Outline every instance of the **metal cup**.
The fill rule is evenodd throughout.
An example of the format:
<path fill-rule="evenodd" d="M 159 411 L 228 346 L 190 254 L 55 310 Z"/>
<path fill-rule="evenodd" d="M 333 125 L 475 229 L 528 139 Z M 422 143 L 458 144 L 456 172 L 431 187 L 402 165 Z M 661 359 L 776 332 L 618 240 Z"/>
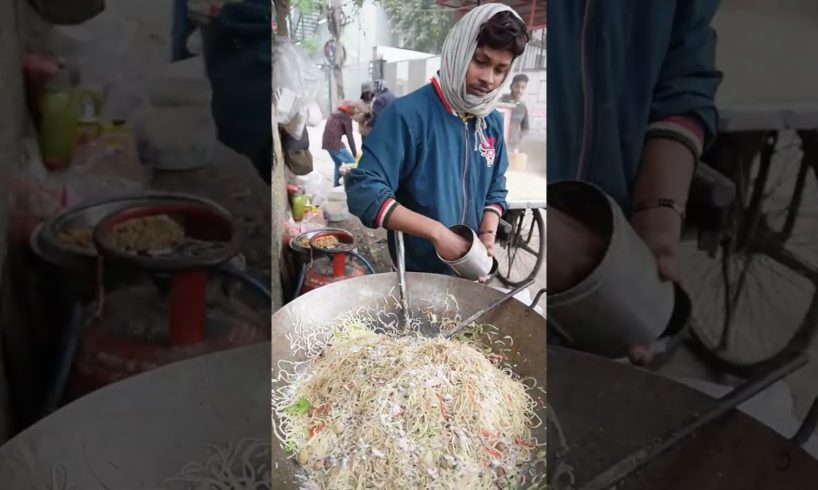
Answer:
<path fill-rule="evenodd" d="M 471 244 L 468 252 L 462 257 L 453 261 L 447 261 L 438 255 L 439 258 L 448 265 L 462 278 L 472 280 L 477 280 L 488 275 L 492 270 L 493 262 L 492 258 L 488 255 L 486 248 L 475 232 L 467 226 L 462 224 L 449 227 L 450 230 L 467 240 Z"/>
<path fill-rule="evenodd" d="M 578 284 L 566 291 L 548 294 L 548 319 L 556 327 L 570 337 L 571 341 L 581 349 L 606 357 L 620 357 L 626 355 L 629 346 L 637 344 L 650 344 L 661 336 L 677 329 L 677 325 L 686 321 L 685 302 L 686 296 L 679 286 L 671 282 L 662 282 L 659 277 L 655 257 L 630 225 L 617 203 L 596 186 L 581 182 L 559 182 L 550 184 L 548 190 L 551 207 L 564 210 L 585 223 L 606 239 L 607 245 L 604 256 L 594 270 Z"/>

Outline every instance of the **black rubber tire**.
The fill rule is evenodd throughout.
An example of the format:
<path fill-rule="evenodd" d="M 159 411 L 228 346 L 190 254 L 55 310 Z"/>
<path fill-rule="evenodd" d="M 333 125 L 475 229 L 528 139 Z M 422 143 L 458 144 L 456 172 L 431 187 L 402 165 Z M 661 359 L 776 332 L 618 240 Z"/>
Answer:
<path fill-rule="evenodd" d="M 539 247 L 535 264 L 530 273 L 523 279 L 516 281 L 510 280 L 502 271 L 499 266 L 496 277 L 505 285 L 513 288 L 521 285 L 537 275 L 545 262 L 546 250 L 545 232 L 546 234 L 545 223 L 541 210 L 537 209 L 528 209 L 521 211 L 524 213 L 531 212 L 534 220 L 534 224 L 539 234 L 540 240 Z"/>

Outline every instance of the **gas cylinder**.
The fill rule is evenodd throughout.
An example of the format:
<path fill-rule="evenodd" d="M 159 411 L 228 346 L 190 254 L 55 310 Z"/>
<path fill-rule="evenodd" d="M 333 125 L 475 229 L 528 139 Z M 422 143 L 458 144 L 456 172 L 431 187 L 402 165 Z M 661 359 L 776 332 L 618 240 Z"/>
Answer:
<path fill-rule="evenodd" d="M 366 275 L 367 271 L 364 266 L 348 257 L 341 254 L 337 254 L 331 257 L 327 256 L 321 256 L 314 259 L 311 265 L 308 265 L 304 275 L 304 280 L 302 288 L 302 294 L 326 285 L 343 280 Z M 343 266 L 338 266 L 340 261 Z"/>
<path fill-rule="evenodd" d="M 106 294 L 101 312 L 95 311 L 98 305 L 91 305 L 74 361 L 68 388 L 68 398 L 72 400 L 117 381 L 174 362 L 210 353 L 265 341 L 269 339 L 269 327 L 249 307 L 235 300 L 222 299 L 217 306 L 208 307 L 205 316 L 204 338 L 198 342 L 179 344 L 172 340 L 169 318 L 171 314 L 170 302 L 168 296 L 153 286 L 143 284 L 120 289 Z"/>
<path fill-rule="evenodd" d="M 107 215 L 94 227 L 94 246 L 106 264 L 114 264 L 119 268 L 131 270 L 138 282 L 122 285 L 112 290 L 100 289 L 97 301 L 90 306 L 87 320 L 81 331 L 68 385 L 68 397 L 74 399 L 116 381 L 180 360 L 267 340 L 270 334 L 266 315 L 258 315 L 219 286 L 227 286 L 223 281 L 210 281 L 214 276 L 234 270 L 223 266 L 238 255 L 242 236 L 233 217 L 208 203 L 157 200 L 132 205 Z M 112 238 L 116 227 L 132 220 L 165 215 L 184 227 L 184 242 L 174 247 L 172 253 L 133 253 L 116 245 Z"/>

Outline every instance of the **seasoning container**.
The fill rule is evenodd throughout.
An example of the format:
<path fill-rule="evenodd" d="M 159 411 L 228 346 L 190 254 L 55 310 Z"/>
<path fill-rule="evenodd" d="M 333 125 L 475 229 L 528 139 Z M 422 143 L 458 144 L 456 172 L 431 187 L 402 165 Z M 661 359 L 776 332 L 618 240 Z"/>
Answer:
<path fill-rule="evenodd" d="M 82 134 L 89 136 L 98 135 L 99 127 L 97 118 L 102 104 L 102 95 L 94 90 L 72 86 L 69 74 L 64 69 L 48 83 L 39 94 L 37 102 L 37 110 L 39 117 L 38 134 L 44 165 L 50 170 L 61 170 L 66 168 L 70 163 L 77 145 L 78 129 L 81 125 Z"/>
<path fill-rule="evenodd" d="M 470 245 L 468 252 L 462 257 L 453 261 L 447 261 L 438 255 L 439 258 L 453 269 L 460 277 L 471 280 L 476 280 L 488 276 L 492 270 L 494 262 L 488 254 L 486 247 L 479 239 L 476 233 L 469 227 L 461 224 L 448 227 L 451 231 L 459 235 L 468 241 Z"/>
<path fill-rule="evenodd" d="M 44 86 L 37 99 L 37 110 L 39 118 L 38 131 L 38 137 L 44 165 L 50 170 L 61 170 L 67 167 L 70 161 L 74 130 L 79 114 L 79 109 L 74 103 L 73 93 L 67 71 L 62 70 L 50 83 Z"/>
<path fill-rule="evenodd" d="M 298 222 L 302 220 L 306 209 L 307 201 L 307 197 L 303 191 L 297 191 L 297 193 L 293 195 L 292 199 L 291 204 L 293 219 Z"/>
<path fill-rule="evenodd" d="M 98 140 L 102 132 L 102 130 L 94 102 L 88 94 L 83 94 L 81 100 L 81 115 L 76 125 L 73 145 L 72 150 L 72 156 L 74 156 L 80 151 L 83 146 L 90 144 Z"/>
<path fill-rule="evenodd" d="M 100 125 L 101 131 L 100 137 L 108 147 L 124 150 L 130 149 L 134 142 L 134 137 L 130 127 L 124 120 L 115 119 L 107 123 Z"/>

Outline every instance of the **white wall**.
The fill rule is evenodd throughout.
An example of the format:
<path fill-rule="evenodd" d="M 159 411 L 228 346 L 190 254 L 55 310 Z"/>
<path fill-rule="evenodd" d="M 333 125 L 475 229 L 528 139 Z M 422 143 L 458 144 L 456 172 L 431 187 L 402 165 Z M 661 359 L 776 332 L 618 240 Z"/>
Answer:
<path fill-rule="evenodd" d="M 347 50 L 347 65 L 353 65 L 368 63 L 372 58 L 373 49 L 377 46 L 390 46 L 396 44 L 397 38 L 393 35 L 391 26 L 387 15 L 381 7 L 368 0 L 360 10 L 356 19 L 354 11 L 351 7 L 344 12 L 355 20 L 344 28 L 343 41 Z"/>
<path fill-rule="evenodd" d="M 724 0 L 712 24 L 718 33 L 717 55 L 717 65 L 724 73 L 725 77 L 717 96 L 718 104 L 723 107 L 728 107 L 764 104 L 769 106 L 780 107 L 784 105 L 795 106 L 818 103 L 818 66 L 814 62 L 814 48 L 818 43 L 818 2 L 811 0 Z"/>

